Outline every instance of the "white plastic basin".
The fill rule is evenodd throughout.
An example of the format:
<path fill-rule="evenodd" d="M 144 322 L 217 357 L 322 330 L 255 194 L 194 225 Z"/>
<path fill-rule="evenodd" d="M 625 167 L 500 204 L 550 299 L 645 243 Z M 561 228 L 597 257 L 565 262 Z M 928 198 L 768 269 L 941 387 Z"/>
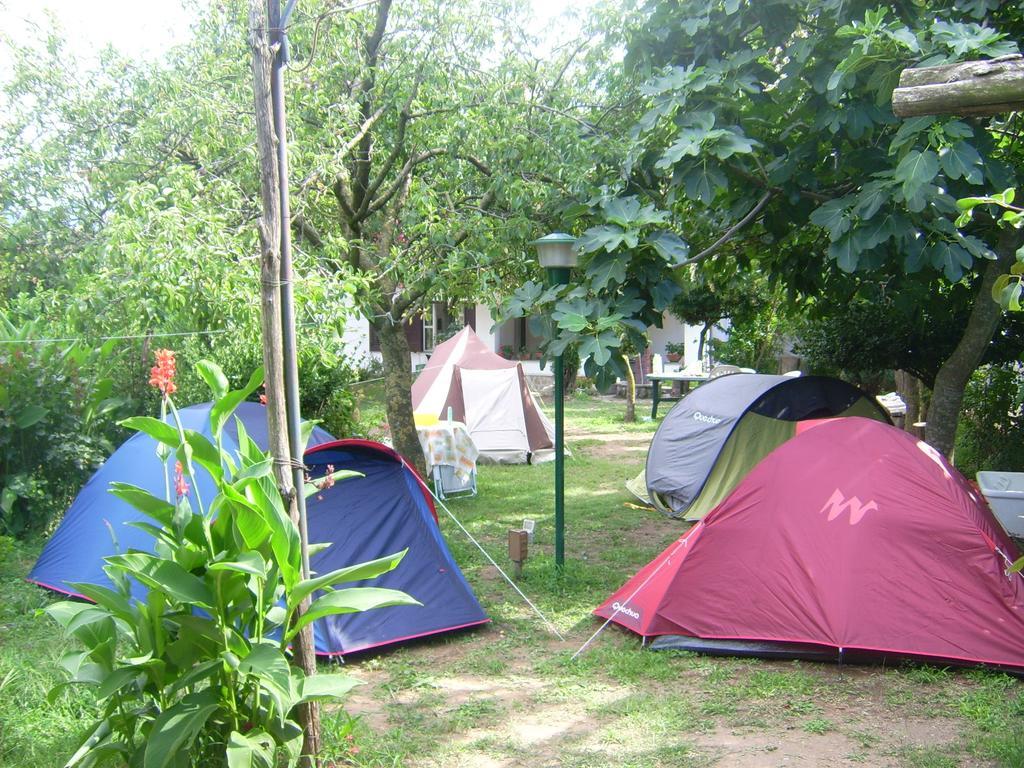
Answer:
<path fill-rule="evenodd" d="M 976 474 L 979 487 L 986 498 L 995 515 L 1009 535 L 1024 538 L 1024 472 L 983 471 Z"/>

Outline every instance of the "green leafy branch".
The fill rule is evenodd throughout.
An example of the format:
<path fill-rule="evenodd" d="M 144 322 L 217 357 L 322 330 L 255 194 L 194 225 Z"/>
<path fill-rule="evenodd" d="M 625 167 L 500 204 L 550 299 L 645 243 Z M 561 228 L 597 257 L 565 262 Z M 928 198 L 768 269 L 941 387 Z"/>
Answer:
<path fill-rule="evenodd" d="M 1024 207 L 1014 204 L 1017 192 L 1012 188 L 1007 188 L 1001 193 L 986 196 L 962 198 L 956 202 L 962 212 L 956 221 L 956 227 L 964 227 L 972 220 L 974 209 L 980 206 L 995 206 L 1002 211 L 999 221 L 1000 225 L 1019 229 L 1024 227 Z M 1024 245 L 1016 251 L 1016 261 L 1012 266 L 1009 274 L 999 275 L 992 288 L 993 299 L 1005 310 L 1017 312 L 1021 311 L 1021 297 L 1024 290 Z"/>

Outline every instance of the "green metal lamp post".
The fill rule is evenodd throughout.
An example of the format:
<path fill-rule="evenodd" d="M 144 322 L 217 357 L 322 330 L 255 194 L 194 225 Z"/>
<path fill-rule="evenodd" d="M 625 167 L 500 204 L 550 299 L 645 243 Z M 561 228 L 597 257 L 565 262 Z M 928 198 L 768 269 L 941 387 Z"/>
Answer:
<path fill-rule="evenodd" d="M 560 353 L 554 358 L 555 400 L 555 560 L 556 568 L 561 570 L 564 564 L 564 396 L 563 357 Z M 548 281 L 551 286 L 569 284 L 570 271 L 577 263 L 577 240 L 573 236 L 562 233 L 552 233 L 530 243 L 536 246 L 540 263 L 547 273 Z"/>

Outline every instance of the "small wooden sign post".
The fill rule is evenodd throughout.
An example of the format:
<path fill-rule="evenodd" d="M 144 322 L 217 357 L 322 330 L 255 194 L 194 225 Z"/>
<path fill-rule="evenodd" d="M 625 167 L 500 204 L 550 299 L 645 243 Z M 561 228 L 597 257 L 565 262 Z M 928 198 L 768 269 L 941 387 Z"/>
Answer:
<path fill-rule="evenodd" d="M 517 580 L 522 577 L 523 565 L 528 556 L 528 543 L 529 535 L 526 530 L 513 529 L 509 529 L 508 534 L 508 544 L 509 556 L 514 565 L 514 576 Z"/>

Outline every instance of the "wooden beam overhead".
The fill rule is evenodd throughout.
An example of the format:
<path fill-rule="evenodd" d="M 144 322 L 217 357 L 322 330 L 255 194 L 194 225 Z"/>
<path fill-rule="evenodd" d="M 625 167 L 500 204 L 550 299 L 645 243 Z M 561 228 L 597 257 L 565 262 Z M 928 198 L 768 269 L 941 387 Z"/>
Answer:
<path fill-rule="evenodd" d="M 1015 54 L 989 60 L 965 62 L 949 65 L 904 70 L 901 74 L 899 86 L 893 92 L 893 112 L 901 118 L 926 115 L 989 116 L 1024 109 L 1024 57 Z"/>

